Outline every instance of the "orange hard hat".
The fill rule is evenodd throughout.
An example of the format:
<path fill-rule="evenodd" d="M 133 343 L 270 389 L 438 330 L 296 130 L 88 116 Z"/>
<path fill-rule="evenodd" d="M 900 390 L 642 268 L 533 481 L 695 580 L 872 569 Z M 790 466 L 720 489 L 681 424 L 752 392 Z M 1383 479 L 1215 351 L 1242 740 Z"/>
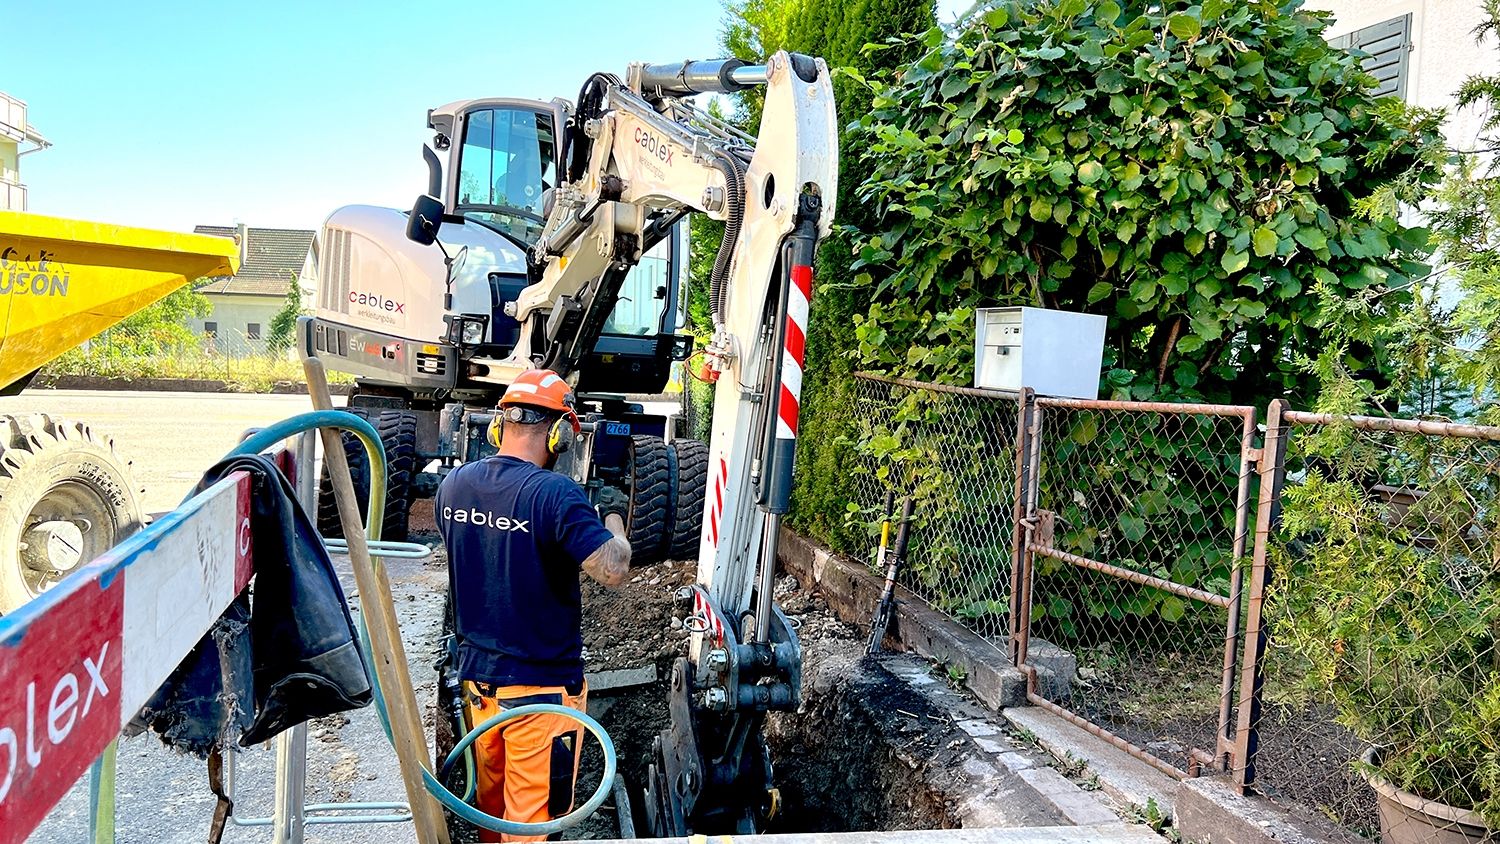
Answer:
<path fill-rule="evenodd" d="M 500 407 L 520 405 L 563 414 L 568 418 L 576 435 L 582 428 L 576 410 L 576 398 L 571 388 L 561 376 L 549 369 L 531 369 L 523 372 L 509 385 L 499 402 Z"/>

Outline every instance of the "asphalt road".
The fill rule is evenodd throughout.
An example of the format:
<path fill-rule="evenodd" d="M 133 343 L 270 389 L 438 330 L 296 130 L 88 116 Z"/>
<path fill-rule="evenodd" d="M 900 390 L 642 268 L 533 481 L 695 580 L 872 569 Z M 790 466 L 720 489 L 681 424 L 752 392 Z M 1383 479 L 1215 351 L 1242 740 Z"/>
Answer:
<path fill-rule="evenodd" d="M 308 396 L 99 391 L 35 391 L 0 399 L 0 414 L 42 412 L 81 419 L 114 438 L 117 450 L 132 463 L 133 474 L 145 490 L 147 512 L 170 511 L 186 496 L 203 472 L 237 444 L 243 432 L 312 409 Z M 123 740 L 118 756 L 117 837 L 119 844 L 203 841 L 216 803 L 207 786 L 204 762 L 166 748 L 155 736 L 147 734 Z M 395 801 L 405 799 L 398 768 L 371 707 L 343 716 L 321 719 L 309 726 L 308 802 Z M 446 575 L 443 568 L 412 561 L 392 561 L 388 567 L 421 706 L 429 707 L 433 688 L 432 660 Z M 247 818 L 270 816 L 273 807 L 274 751 L 269 743 L 238 755 L 236 816 Z M 87 840 L 87 790 L 85 777 L 53 811 L 28 841 L 60 844 Z M 378 826 L 309 825 L 307 842 L 415 841 L 410 824 Z M 223 841 L 230 843 L 270 841 L 268 828 L 229 826 Z M 358 600 L 346 559 L 338 558 L 336 563 L 352 603 Z"/>
<path fill-rule="evenodd" d="M 148 514 L 173 509 L 189 492 L 203 472 L 234 447 L 246 429 L 264 426 L 312 408 L 308 396 L 282 395 L 149 392 L 29 390 L 19 396 L 0 398 L 0 414 L 47 413 L 85 420 L 98 431 L 113 436 L 118 452 L 133 463 L 133 474 L 146 491 L 144 503 Z M 335 404 L 342 404 L 342 397 L 335 397 Z"/>

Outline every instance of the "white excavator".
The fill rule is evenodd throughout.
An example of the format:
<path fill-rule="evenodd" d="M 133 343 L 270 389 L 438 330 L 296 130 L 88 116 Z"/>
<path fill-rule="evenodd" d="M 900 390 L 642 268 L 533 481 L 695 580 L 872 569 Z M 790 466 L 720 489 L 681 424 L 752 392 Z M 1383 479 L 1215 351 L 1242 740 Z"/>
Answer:
<path fill-rule="evenodd" d="M 679 597 L 691 607 L 689 654 L 676 662 L 669 683 L 670 726 L 655 741 L 644 801 L 654 836 L 761 832 L 779 803 L 761 727 L 767 711 L 795 709 L 800 699 L 801 652 L 794 628 L 772 599 L 778 532 L 791 490 L 804 347 L 816 248 L 832 227 L 838 175 L 836 116 L 829 71 L 821 59 L 781 51 L 755 67 L 733 59 L 631 65 L 624 79 L 602 72 L 588 78 L 574 103 L 491 99 L 452 103 L 428 114 L 438 152 L 424 146 L 430 186 L 410 213 L 354 205 L 332 214 L 317 239 L 317 315 L 304 323 L 303 351 L 358 377 L 350 405 L 379 421 L 393 470 L 392 498 L 433 488 L 443 469 L 481 454 L 493 401 L 516 374 L 534 367 L 552 368 L 574 383 L 589 413 L 569 471 L 595 495 L 616 487 L 630 497 L 632 544 L 660 555 L 681 546 L 684 532 L 697 544 L 698 581 Z M 661 388 L 671 361 L 689 358 L 691 339 L 675 334 L 686 215 L 696 211 L 726 224 L 709 282 L 713 339 L 701 350 L 698 374 L 716 383 L 710 441 L 691 461 L 707 467 L 707 494 L 689 489 L 668 502 L 664 529 L 655 515 L 641 452 L 659 448 L 666 424 L 623 396 Z M 765 105 L 756 138 L 693 105 L 695 94 L 734 92 L 763 84 Z M 680 453 L 668 462 L 681 481 Z"/>

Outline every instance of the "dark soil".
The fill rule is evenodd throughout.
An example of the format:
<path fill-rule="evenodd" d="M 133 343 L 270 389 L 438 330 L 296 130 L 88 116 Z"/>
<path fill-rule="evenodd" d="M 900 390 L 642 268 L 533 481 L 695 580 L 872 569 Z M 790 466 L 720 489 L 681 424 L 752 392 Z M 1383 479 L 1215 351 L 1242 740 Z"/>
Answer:
<path fill-rule="evenodd" d="M 583 633 L 587 671 L 596 672 L 654 664 L 659 679 L 653 684 L 592 695 L 589 708 L 616 745 L 618 767 L 631 794 L 638 836 L 646 834 L 642 797 L 653 740 L 668 724 L 666 683 L 673 660 L 686 649 L 687 634 L 681 627 L 682 610 L 676 608 L 674 594 L 680 586 L 693 582 L 696 562 L 668 562 L 632 569 L 631 579 L 619 589 L 609 589 L 585 578 Z M 600 811 L 562 836 L 567 840 L 614 838 L 620 835 L 617 811 L 611 798 Z M 598 788 L 604 758 L 597 743 L 587 739 L 581 761 L 576 794 L 581 803 Z"/>
<path fill-rule="evenodd" d="M 1352 832 L 1373 839 L 1379 837 L 1376 796 L 1365 780 L 1351 765 L 1368 747 L 1347 730 L 1332 721 L 1333 712 L 1324 709 L 1268 705 L 1264 708 L 1259 728 L 1260 750 L 1257 756 L 1257 790 L 1286 807 L 1304 816 L 1327 819 Z"/>
<path fill-rule="evenodd" d="M 956 825 L 942 795 L 929 788 L 923 775 L 925 766 L 945 767 L 954 742 L 961 734 L 945 713 L 934 712 L 927 700 L 881 669 L 878 659 L 864 655 L 865 632 L 840 621 L 817 596 L 796 590 L 794 578 L 778 581 L 778 596 L 788 615 L 803 622 L 799 634 L 804 652 L 803 705 L 796 713 L 776 713 L 769 717 L 766 734 L 785 808 L 772 832 L 832 832 L 948 828 Z"/>

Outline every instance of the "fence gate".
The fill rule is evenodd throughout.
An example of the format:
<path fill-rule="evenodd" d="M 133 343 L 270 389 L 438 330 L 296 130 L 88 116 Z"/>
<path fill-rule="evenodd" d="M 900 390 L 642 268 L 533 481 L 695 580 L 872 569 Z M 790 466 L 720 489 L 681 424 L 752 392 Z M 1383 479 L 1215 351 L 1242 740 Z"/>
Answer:
<path fill-rule="evenodd" d="M 1030 700 L 1179 778 L 1207 769 L 1231 770 L 1234 745 L 1232 728 L 1240 620 L 1242 567 L 1247 545 L 1256 416 L 1252 407 L 1036 398 L 1022 417 L 1028 421 L 1018 442 L 1024 473 L 1012 657 L 1030 677 Z"/>

